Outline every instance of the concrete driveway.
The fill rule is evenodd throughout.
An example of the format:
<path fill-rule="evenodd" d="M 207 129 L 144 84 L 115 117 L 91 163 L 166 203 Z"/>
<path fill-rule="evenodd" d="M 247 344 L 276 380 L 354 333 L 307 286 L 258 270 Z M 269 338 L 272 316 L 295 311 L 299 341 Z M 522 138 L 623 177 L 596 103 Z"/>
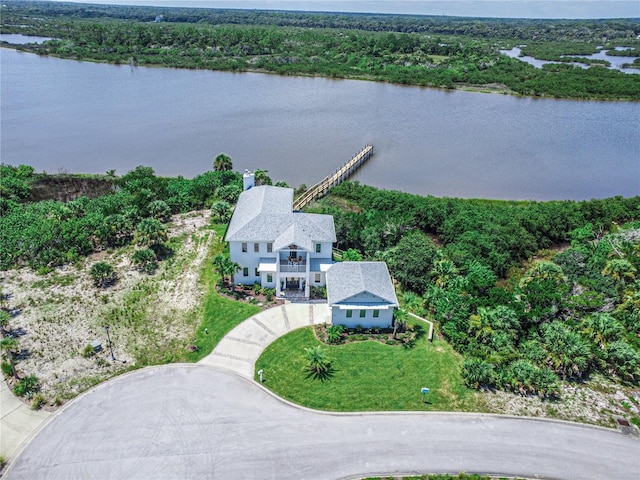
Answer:
<path fill-rule="evenodd" d="M 255 382 L 235 374 L 200 365 L 173 365 L 140 370 L 103 384 L 72 402 L 50 420 L 12 465 L 7 474 L 8 479 L 183 479 L 187 478 L 254 479 L 327 479 L 354 478 L 366 475 L 423 472 L 469 472 L 496 473 L 533 478 L 572 479 L 640 479 L 640 441 L 615 431 L 560 422 L 471 414 L 388 413 L 380 414 L 327 414 L 295 407 L 273 396 Z"/>
<path fill-rule="evenodd" d="M 289 303 L 265 310 L 246 320 L 237 326 L 222 339 L 211 354 L 203 359 L 198 363 L 230 370 L 247 378 L 254 379 L 254 367 L 255 363 L 265 348 L 278 338 L 293 330 L 317 324 L 330 323 L 331 313 L 327 303 Z"/>

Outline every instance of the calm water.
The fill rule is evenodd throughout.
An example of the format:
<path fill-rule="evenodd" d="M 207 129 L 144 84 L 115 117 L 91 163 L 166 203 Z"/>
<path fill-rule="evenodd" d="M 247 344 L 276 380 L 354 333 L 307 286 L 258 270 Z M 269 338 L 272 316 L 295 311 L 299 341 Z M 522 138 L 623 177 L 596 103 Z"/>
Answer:
<path fill-rule="evenodd" d="M 609 69 L 618 70 L 627 74 L 640 74 L 640 69 L 634 68 L 623 68 L 623 64 L 632 64 L 637 57 L 625 56 L 612 56 L 608 55 L 609 50 L 601 50 L 596 53 L 589 55 L 565 55 L 562 57 L 578 57 L 603 60 L 610 62 Z M 538 68 L 542 68 L 543 64 L 559 64 L 564 62 L 540 60 L 530 56 L 521 56 L 521 48 L 514 47 L 510 50 L 501 50 L 500 52 L 512 58 L 516 58 Z M 578 62 L 572 64 L 585 68 L 593 68 L 590 65 Z M 628 49 L 625 47 L 616 47 L 615 51 Z"/>
<path fill-rule="evenodd" d="M 586 102 L 525 99 L 499 95 L 444 91 L 353 81 L 118 66 L 69 61 L 0 49 L 1 83 L 1 161 L 9 164 L 31 163 L 39 170 L 102 173 L 115 168 L 120 175 L 140 164 L 152 166 L 158 174 L 191 177 L 211 168 L 213 158 L 222 151 L 230 155 L 237 170 L 261 168 L 268 170 L 274 180 L 284 180 L 293 185 L 316 183 L 368 143 L 375 145 L 375 155 L 356 176 L 361 182 L 384 188 L 440 196 L 478 197 L 504 199 L 575 199 L 640 194 L 640 103 Z"/>

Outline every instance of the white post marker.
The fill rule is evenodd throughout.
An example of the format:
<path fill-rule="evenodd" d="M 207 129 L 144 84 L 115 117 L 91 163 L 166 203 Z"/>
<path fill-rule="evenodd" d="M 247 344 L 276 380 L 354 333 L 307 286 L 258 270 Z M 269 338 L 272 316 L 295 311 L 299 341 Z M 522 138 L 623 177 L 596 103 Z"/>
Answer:
<path fill-rule="evenodd" d="M 422 388 L 421 389 L 422 398 L 423 404 L 425 401 L 425 395 L 429 393 L 429 388 L 424 387 Z"/>
<path fill-rule="evenodd" d="M 263 379 L 263 373 L 264 373 L 262 369 L 261 369 L 256 373 L 258 373 L 260 380 L 261 384 L 264 380 Z"/>

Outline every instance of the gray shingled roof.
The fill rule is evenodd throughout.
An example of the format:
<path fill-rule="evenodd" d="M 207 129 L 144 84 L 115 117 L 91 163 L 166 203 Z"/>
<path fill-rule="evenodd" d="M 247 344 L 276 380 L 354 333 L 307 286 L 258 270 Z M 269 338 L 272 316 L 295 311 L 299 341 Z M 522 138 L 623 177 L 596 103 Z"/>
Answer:
<path fill-rule="evenodd" d="M 328 269 L 326 274 L 328 302 L 330 306 L 339 303 L 348 303 L 350 298 L 360 293 L 367 292 L 392 305 L 398 306 L 398 302 L 387 267 L 386 262 L 341 262 L 333 265 Z"/>
<path fill-rule="evenodd" d="M 334 222 L 331 215 L 296 213 L 292 212 L 293 196 L 293 189 L 269 186 L 258 186 L 243 192 L 240 196 L 226 234 L 226 241 L 271 241 L 283 245 L 279 246 L 274 245 L 274 251 L 293 243 L 311 251 L 312 242 L 336 242 Z"/>

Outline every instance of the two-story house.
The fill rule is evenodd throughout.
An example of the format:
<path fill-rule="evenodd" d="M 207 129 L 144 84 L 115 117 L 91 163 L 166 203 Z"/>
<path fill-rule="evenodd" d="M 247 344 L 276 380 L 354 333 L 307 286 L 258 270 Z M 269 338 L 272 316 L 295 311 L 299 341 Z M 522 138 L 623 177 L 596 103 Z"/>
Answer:
<path fill-rule="evenodd" d="M 310 286 L 324 286 L 326 282 L 326 271 L 334 263 L 332 259 L 332 247 L 336 237 L 332 215 L 311 214 L 292 211 L 294 189 L 269 186 L 253 186 L 253 177 L 248 172 L 245 176 L 245 189 L 241 194 L 228 227 L 225 239 L 230 245 L 230 259 L 243 267 L 234 275 L 234 283 L 239 284 L 253 284 L 257 282 L 264 287 L 275 288 L 277 297 L 296 296 L 309 297 Z"/>

